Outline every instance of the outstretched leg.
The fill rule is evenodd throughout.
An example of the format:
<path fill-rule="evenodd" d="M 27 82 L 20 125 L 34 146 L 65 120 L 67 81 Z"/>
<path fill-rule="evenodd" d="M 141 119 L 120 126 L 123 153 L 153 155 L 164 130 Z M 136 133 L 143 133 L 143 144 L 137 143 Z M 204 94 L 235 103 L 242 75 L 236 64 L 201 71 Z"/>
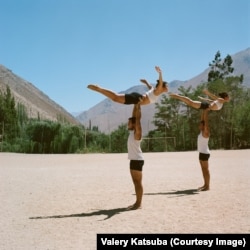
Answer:
<path fill-rule="evenodd" d="M 110 90 L 102 88 L 97 85 L 95 85 L 91 84 L 87 86 L 88 88 L 92 90 L 100 93 L 107 97 L 115 102 L 117 102 L 123 104 L 125 103 L 125 95 L 123 94 L 118 94 Z"/>
<path fill-rule="evenodd" d="M 172 93 L 168 95 L 171 96 L 171 97 L 179 100 L 187 104 L 187 105 L 196 109 L 200 109 L 201 104 L 202 103 L 198 101 L 194 101 L 189 98 L 185 96 L 183 96 L 176 94 Z"/>

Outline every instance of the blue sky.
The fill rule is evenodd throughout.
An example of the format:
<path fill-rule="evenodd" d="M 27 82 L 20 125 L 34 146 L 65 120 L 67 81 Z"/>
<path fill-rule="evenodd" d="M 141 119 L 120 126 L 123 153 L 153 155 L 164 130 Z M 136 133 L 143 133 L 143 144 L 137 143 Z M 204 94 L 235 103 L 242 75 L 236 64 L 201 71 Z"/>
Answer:
<path fill-rule="evenodd" d="M 188 80 L 202 72 L 214 58 L 215 53 L 219 50 L 222 56 L 231 55 L 250 47 L 250 0 L 244 0 L 81 0 L 0 0 L 0 63 L 34 85 L 69 112 L 75 112 L 87 110 L 104 99 L 102 95 L 85 88 L 90 83 L 95 83 L 118 92 L 139 84 L 139 79 L 144 78 L 154 83 L 157 78 L 154 66 L 158 65 L 162 68 L 164 79 L 168 81 L 179 80 Z"/>

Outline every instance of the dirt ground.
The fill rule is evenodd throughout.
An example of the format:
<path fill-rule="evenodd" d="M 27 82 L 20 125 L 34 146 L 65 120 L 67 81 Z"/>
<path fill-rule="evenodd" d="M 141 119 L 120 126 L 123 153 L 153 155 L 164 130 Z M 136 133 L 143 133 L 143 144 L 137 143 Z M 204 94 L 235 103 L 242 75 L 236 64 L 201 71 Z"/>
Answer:
<path fill-rule="evenodd" d="M 204 192 L 198 192 L 197 188 L 203 185 L 203 181 L 197 152 L 144 153 L 145 163 L 143 170 L 143 178 L 144 192 L 142 209 L 131 211 L 125 210 L 128 206 L 133 204 L 135 200 L 134 190 L 129 171 L 129 162 L 126 154 L 78 154 L 56 155 L 35 155 L 4 153 L 0 153 L 0 211 L 1 215 L 0 232 L 0 250 L 17 250 L 21 249 L 30 250 L 60 250 L 78 249 L 95 250 L 97 233 L 184 233 L 250 233 L 250 150 L 211 151 L 211 156 L 209 161 L 211 177 L 211 190 Z"/>

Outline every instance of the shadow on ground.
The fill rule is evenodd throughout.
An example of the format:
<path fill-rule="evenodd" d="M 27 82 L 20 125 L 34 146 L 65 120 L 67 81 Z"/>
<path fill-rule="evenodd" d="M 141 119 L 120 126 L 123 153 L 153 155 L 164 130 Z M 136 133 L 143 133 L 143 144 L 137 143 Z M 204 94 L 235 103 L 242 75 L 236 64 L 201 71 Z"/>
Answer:
<path fill-rule="evenodd" d="M 31 217 L 28 219 L 56 219 L 74 217 L 85 217 L 98 216 L 102 215 L 107 216 L 102 220 L 105 220 L 110 219 L 110 218 L 123 212 L 125 212 L 132 211 L 127 208 L 129 207 L 122 207 L 124 208 L 119 208 L 102 210 L 98 210 L 93 212 L 85 213 L 72 214 L 64 215 L 41 216 L 35 217 Z M 189 189 L 185 190 L 179 190 L 168 192 L 148 193 L 144 193 L 144 195 L 168 195 L 173 196 L 169 198 L 171 198 L 184 196 L 191 195 L 199 194 L 199 191 L 196 189 Z"/>
<path fill-rule="evenodd" d="M 174 196 L 170 198 L 176 197 L 180 197 L 183 196 L 192 195 L 199 194 L 199 191 L 196 189 L 188 189 L 186 190 L 178 190 L 169 192 L 165 192 L 151 193 L 146 193 L 143 195 L 168 195 L 172 196 L 172 195 Z"/>
<path fill-rule="evenodd" d="M 61 215 L 43 216 L 35 217 L 31 217 L 28 219 L 58 219 L 62 218 L 77 217 L 85 217 L 98 216 L 103 215 L 107 216 L 102 220 L 106 220 L 109 219 L 114 216 L 123 212 L 126 212 L 131 211 L 133 210 L 129 210 L 128 207 L 123 207 L 125 208 L 119 208 L 103 210 L 93 211 L 95 212 L 83 213 L 75 214 Z"/>

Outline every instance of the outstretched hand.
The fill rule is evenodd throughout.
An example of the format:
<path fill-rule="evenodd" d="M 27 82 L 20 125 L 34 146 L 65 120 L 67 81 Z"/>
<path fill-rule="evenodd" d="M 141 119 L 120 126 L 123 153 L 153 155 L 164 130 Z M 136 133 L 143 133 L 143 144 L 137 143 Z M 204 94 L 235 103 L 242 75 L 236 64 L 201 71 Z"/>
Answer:
<path fill-rule="evenodd" d="M 145 84 L 147 84 L 148 83 L 146 79 L 140 79 L 141 82 Z"/>
<path fill-rule="evenodd" d="M 162 73 L 162 72 L 159 66 L 155 66 L 155 68 L 158 73 Z"/>

